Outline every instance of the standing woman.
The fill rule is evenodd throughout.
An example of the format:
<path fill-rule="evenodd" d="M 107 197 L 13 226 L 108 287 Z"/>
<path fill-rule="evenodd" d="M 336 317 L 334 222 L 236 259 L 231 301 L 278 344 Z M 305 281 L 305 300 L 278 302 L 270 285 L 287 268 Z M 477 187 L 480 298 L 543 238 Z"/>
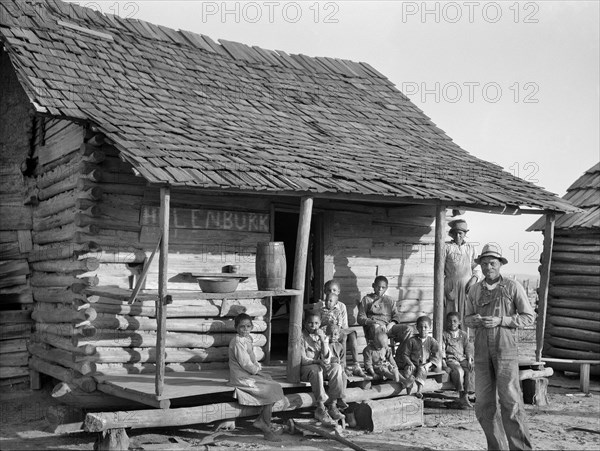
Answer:
<path fill-rule="evenodd" d="M 461 324 L 464 318 L 465 304 L 468 292 L 471 287 L 478 282 L 481 273 L 475 260 L 477 254 L 474 246 L 465 242 L 466 235 L 468 231 L 468 227 L 465 220 L 459 219 L 449 222 L 450 229 L 449 234 L 452 238 L 451 242 L 445 243 L 444 250 L 444 259 L 445 263 L 444 274 L 444 302 L 445 308 L 444 317 L 449 312 L 458 312 Z"/>
<path fill-rule="evenodd" d="M 262 406 L 259 416 L 253 423 L 254 427 L 263 431 L 265 439 L 271 441 L 282 441 L 276 434 L 283 431 L 275 428 L 271 421 L 273 404 L 284 397 L 281 385 L 271 379 L 270 375 L 261 372 L 262 366 L 256 359 L 253 348 L 253 340 L 250 333 L 253 327 L 252 319 L 249 315 L 242 313 L 235 317 L 234 323 L 237 334 L 230 342 L 228 351 L 230 374 L 229 384 L 235 387 L 234 395 L 240 405 L 249 406 Z"/>

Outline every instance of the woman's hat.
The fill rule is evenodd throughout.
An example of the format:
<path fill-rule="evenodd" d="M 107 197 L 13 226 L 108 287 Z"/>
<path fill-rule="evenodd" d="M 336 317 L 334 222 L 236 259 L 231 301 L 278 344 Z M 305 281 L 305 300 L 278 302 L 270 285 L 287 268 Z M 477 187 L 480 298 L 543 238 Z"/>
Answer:
<path fill-rule="evenodd" d="M 492 257 L 497 259 L 503 263 L 504 265 L 508 263 L 508 261 L 506 258 L 502 257 L 500 247 L 494 244 L 489 243 L 484 246 L 481 254 L 475 259 L 475 263 L 480 264 L 481 259 L 485 257 Z"/>
<path fill-rule="evenodd" d="M 450 230 L 456 230 L 465 232 L 465 233 L 469 231 L 466 221 L 462 219 L 458 219 L 449 222 Z"/>

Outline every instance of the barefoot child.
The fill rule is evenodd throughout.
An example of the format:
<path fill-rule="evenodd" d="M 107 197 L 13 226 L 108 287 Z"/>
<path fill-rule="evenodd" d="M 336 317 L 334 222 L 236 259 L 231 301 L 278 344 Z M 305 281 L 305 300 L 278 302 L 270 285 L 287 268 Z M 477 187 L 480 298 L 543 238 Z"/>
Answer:
<path fill-rule="evenodd" d="M 393 357 L 392 352 L 388 345 L 389 340 L 385 332 L 379 330 L 371 342 L 367 346 L 363 352 L 366 373 L 376 379 L 392 380 L 395 382 L 400 382 L 400 374 L 396 363 Z"/>
<path fill-rule="evenodd" d="M 443 333 L 442 348 L 443 369 L 450 374 L 450 378 L 454 384 L 459 394 L 461 407 L 466 408 L 472 407 L 467 395 L 470 388 L 470 383 L 472 379 L 473 363 L 473 350 L 467 333 L 460 329 L 460 314 L 457 312 L 449 312 L 446 317 L 446 329 Z"/>
<path fill-rule="evenodd" d="M 388 288 L 388 281 L 386 277 L 382 276 L 377 276 L 372 285 L 374 292 L 363 297 L 359 303 L 357 320 L 359 324 L 364 327 L 367 340 L 372 340 L 378 330 L 386 333 L 388 337 L 392 337 L 398 345 L 398 349 L 401 349 L 404 342 L 412 335 L 412 331 L 410 327 L 399 324 L 400 320 L 400 315 L 394 300 L 385 294 Z"/>
<path fill-rule="evenodd" d="M 321 321 L 321 327 L 324 331 L 330 325 L 336 325 L 340 329 L 339 336 L 339 340 L 343 346 L 343 357 L 339 363 L 346 368 L 346 349 L 350 349 L 354 363 L 352 367 L 347 367 L 347 374 L 364 377 L 365 375 L 360 366 L 358 358 L 357 332 L 349 328 L 347 309 L 345 303 L 339 302 L 340 286 L 337 281 L 332 279 L 328 281 L 324 284 L 324 300 L 320 301 L 313 305 L 313 311 L 319 312 Z"/>
<path fill-rule="evenodd" d="M 338 409 L 336 404 L 339 400 L 343 401 L 345 389 L 345 380 L 342 366 L 338 363 L 332 363 L 328 337 L 320 327 L 320 315 L 315 312 L 306 312 L 304 328 L 301 338 L 301 380 L 310 382 L 313 393 L 317 404 L 317 408 L 314 415 L 317 420 L 328 425 L 333 425 L 345 416 Z M 326 392 L 324 385 L 324 379 L 330 381 Z"/>
<path fill-rule="evenodd" d="M 273 404 L 284 397 L 282 387 L 276 382 L 271 380 L 269 375 L 261 372 L 262 366 L 256 359 L 253 349 L 253 341 L 250 333 L 253 327 L 252 319 L 249 315 L 242 313 L 235 317 L 234 324 L 238 334 L 230 341 L 228 353 L 229 357 L 230 379 L 229 384 L 235 387 L 234 395 L 237 399 L 240 405 L 255 406 L 263 406 L 258 417 L 253 423 L 254 427 L 263 431 L 265 439 L 271 441 L 282 441 L 275 434 L 277 430 L 271 422 Z"/>
<path fill-rule="evenodd" d="M 431 319 L 427 316 L 422 316 L 417 319 L 416 327 L 417 325 L 418 336 L 412 337 L 406 342 L 404 347 L 399 348 L 396 359 L 402 375 L 407 378 L 414 375 L 417 386 L 417 393 L 414 395 L 422 399 L 421 388 L 425 381 L 428 372 L 432 369 L 441 369 L 441 359 L 439 345 L 437 341 L 429 335 L 431 329 L 432 323 Z M 410 393 L 410 387 L 406 389 Z"/>

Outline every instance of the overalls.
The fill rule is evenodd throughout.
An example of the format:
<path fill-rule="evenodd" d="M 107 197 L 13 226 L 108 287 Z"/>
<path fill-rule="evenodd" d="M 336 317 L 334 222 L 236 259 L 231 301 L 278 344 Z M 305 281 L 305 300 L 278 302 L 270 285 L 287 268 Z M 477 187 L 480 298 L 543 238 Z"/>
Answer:
<path fill-rule="evenodd" d="M 465 322 L 467 326 L 476 328 L 475 341 L 475 380 L 476 400 L 475 409 L 477 418 L 487 438 L 488 450 L 518 450 L 531 449 L 530 435 L 525 420 L 525 413 L 519 381 L 518 355 L 516 337 L 517 328 L 531 325 L 534 320 L 534 313 L 523 287 L 513 280 L 501 278 L 498 285 L 490 291 L 482 280 L 469 291 L 465 314 Z M 501 323 L 498 327 L 492 328 L 479 327 L 473 315 L 501 317 Z M 498 410 L 497 399 L 500 405 Z"/>

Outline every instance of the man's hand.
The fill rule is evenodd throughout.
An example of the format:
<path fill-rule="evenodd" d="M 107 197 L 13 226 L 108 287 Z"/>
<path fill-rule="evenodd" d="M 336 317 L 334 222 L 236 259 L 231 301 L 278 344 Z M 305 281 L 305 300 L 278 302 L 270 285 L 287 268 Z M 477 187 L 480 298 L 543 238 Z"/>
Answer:
<path fill-rule="evenodd" d="M 385 325 L 385 329 L 387 333 L 388 332 L 392 329 L 395 324 L 394 322 L 389 322 L 389 323 Z"/>
<path fill-rule="evenodd" d="M 481 317 L 481 325 L 486 328 L 493 328 L 498 327 L 501 323 L 501 319 L 500 317 L 490 316 L 484 316 L 486 317 Z"/>
<path fill-rule="evenodd" d="M 416 368 L 414 364 L 411 363 L 405 367 L 410 373 L 413 373 L 415 369 Z"/>

